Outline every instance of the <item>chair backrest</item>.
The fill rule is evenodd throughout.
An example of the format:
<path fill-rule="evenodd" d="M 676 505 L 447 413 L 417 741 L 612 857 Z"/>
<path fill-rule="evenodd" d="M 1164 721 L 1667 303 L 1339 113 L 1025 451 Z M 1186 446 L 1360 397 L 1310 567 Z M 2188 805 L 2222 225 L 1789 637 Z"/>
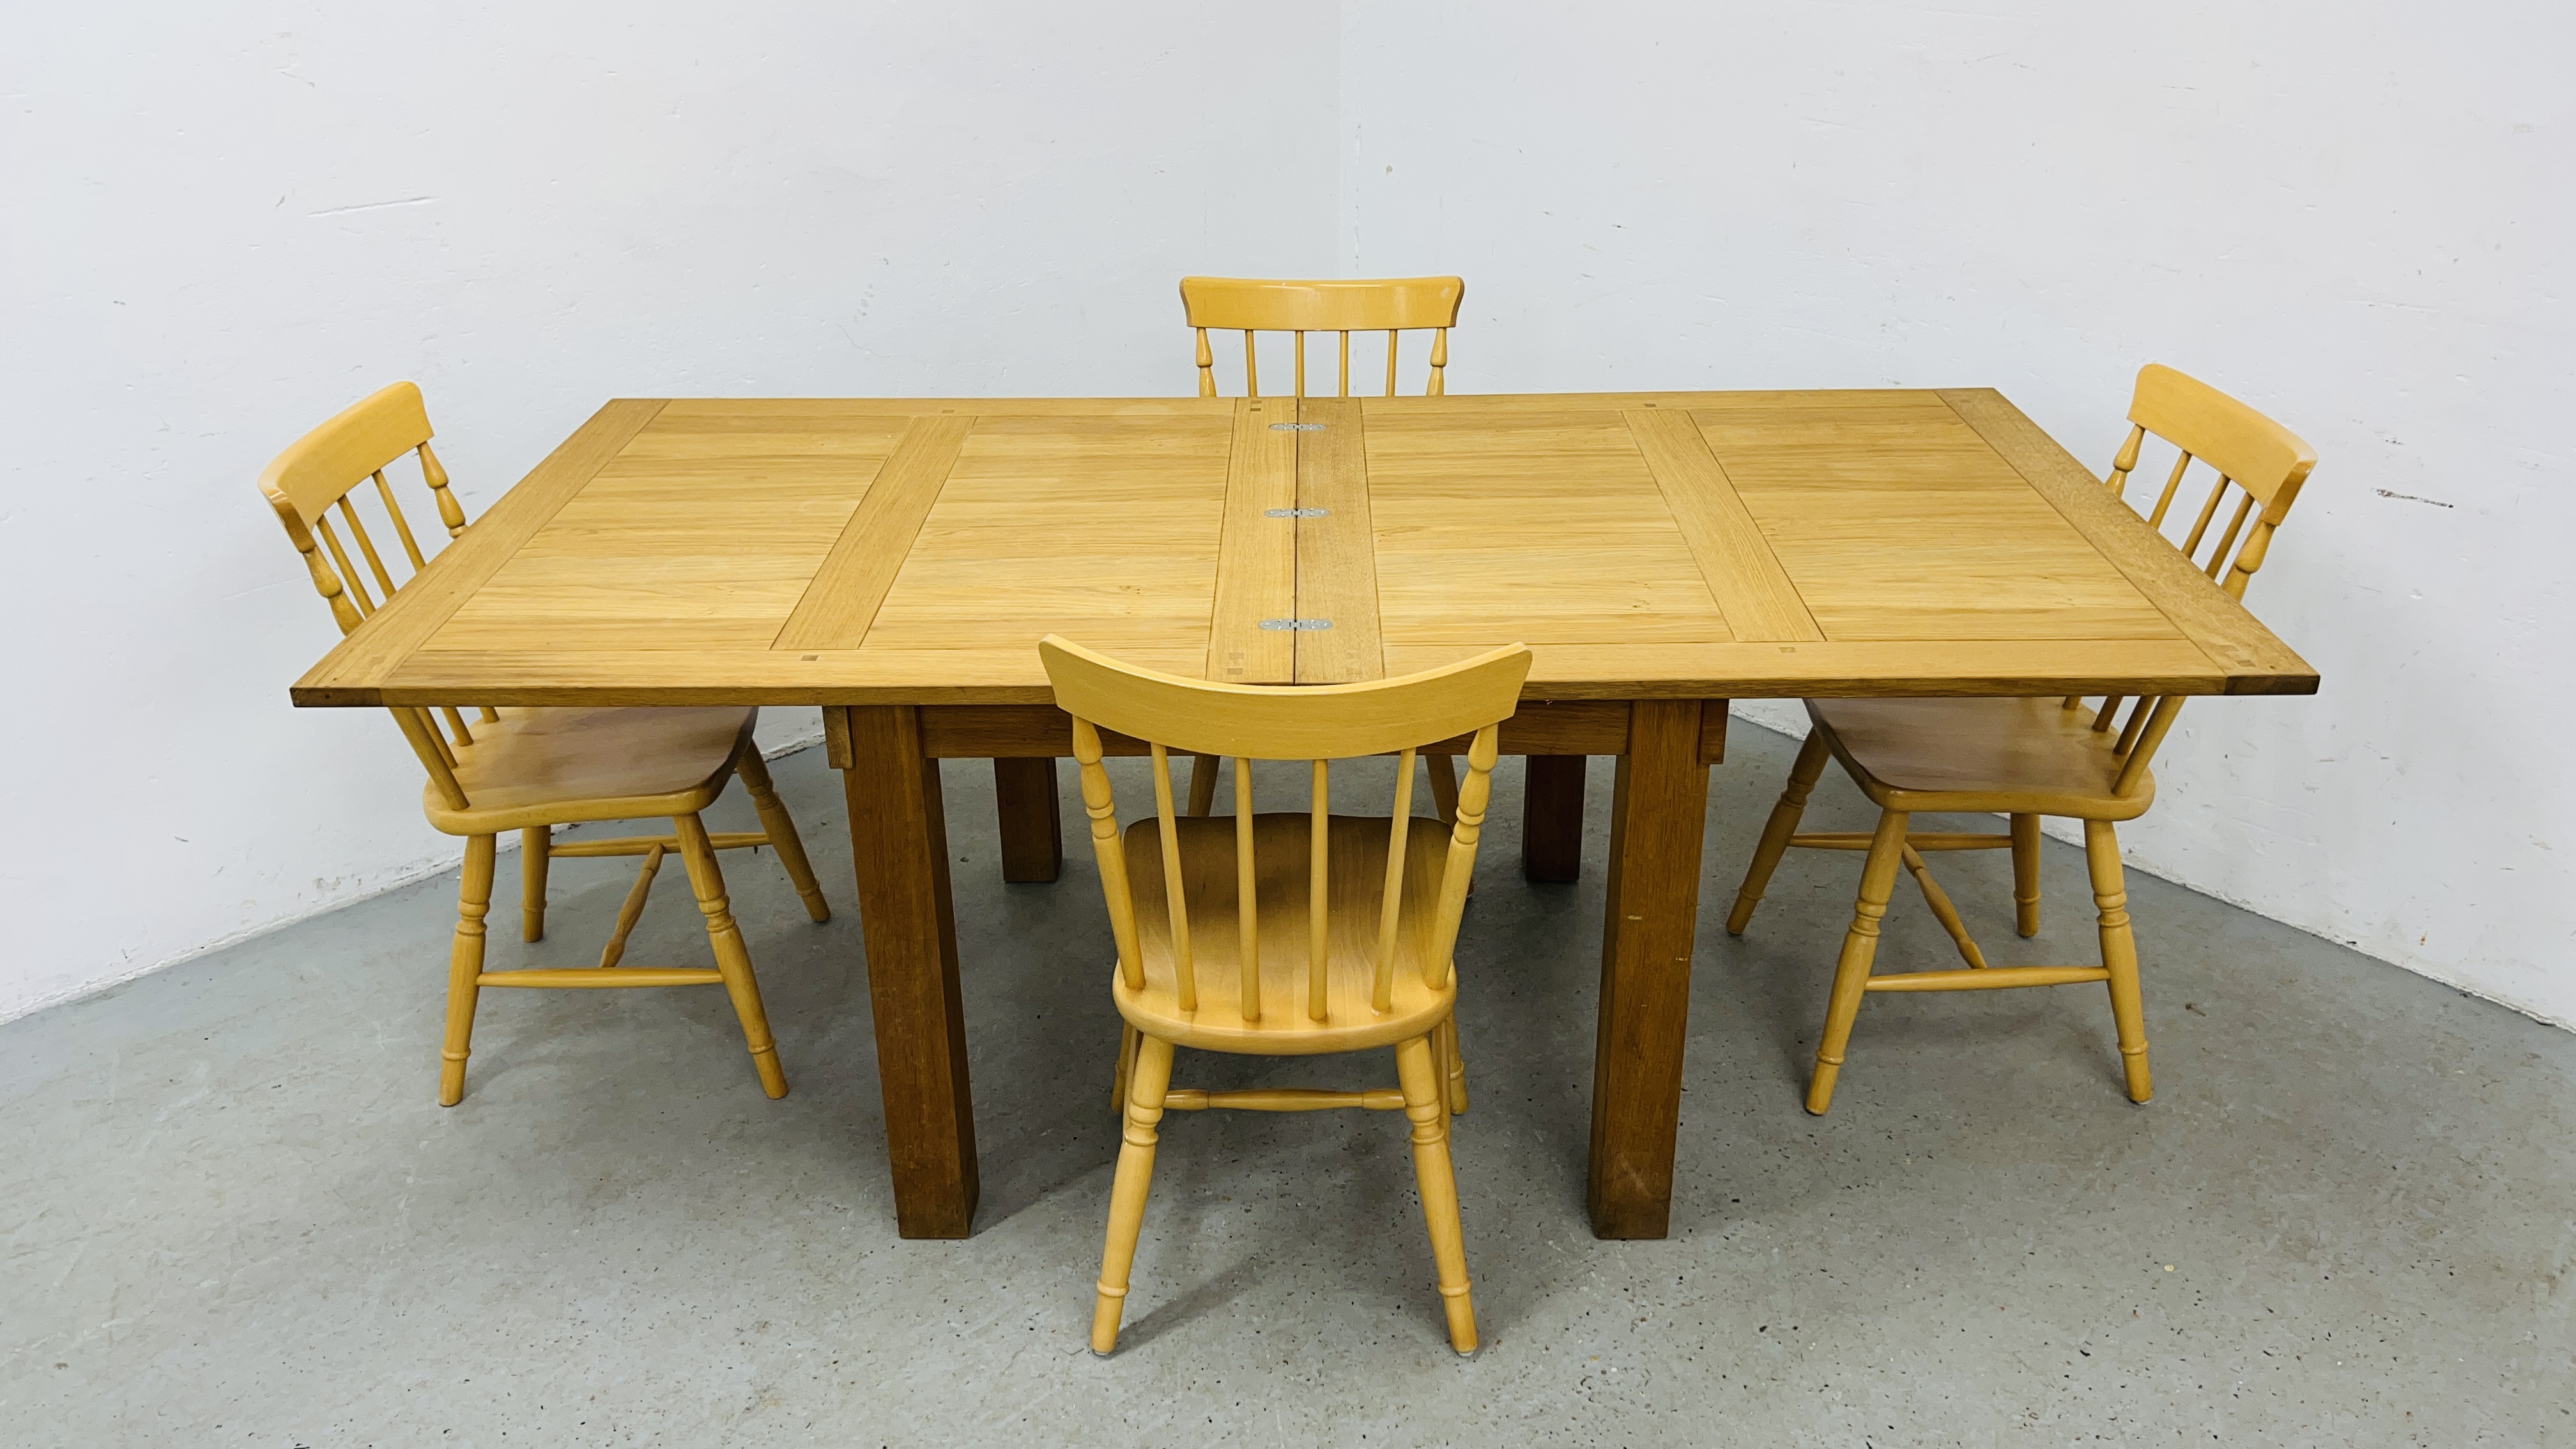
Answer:
<path fill-rule="evenodd" d="M 1417 747 L 1472 734 L 1430 939 L 1419 961 L 1426 987 L 1445 986 L 1489 796 L 1500 722 L 1514 713 L 1532 657 L 1517 643 L 1437 669 L 1393 680 L 1329 686 L 1248 686 L 1186 679 L 1127 666 L 1051 634 L 1038 646 L 1059 706 L 1072 716 L 1073 745 L 1123 977 L 1132 991 L 1145 985 L 1136 914 L 1111 784 L 1103 763 L 1102 729 L 1144 740 L 1150 747 L 1166 897 L 1180 1006 L 1195 1011 L 1198 998 L 1169 759 L 1170 751 L 1235 757 L 1237 890 L 1241 1011 L 1247 1021 L 1262 1016 L 1251 777 L 1254 761 L 1304 760 L 1310 768 L 1310 838 L 1306 1012 L 1320 1022 L 1334 1009 L 1329 997 L 1329 766 L 1336 759 L 1396 753 L 1398 766 L 1368 1008 L 1389 1010 L 1394 979 Z"/>
<path fill-rule="evenodd" d="M 1339 339 L 1337 396 L 1350 396 L 1350 334 L 1354 331 L 1385 333 L 1385 396 L 1396 396 L 1398 340 L 1404 330 L 1433 330 L 1427 396 L 1444 394 L 1448 329 L 1455 325 L 1463 295 L 1463 280 L 1457 277 L 1387 279 L 1289 280 L 1186 277 L 1179 283 L 1187 322 L 1195 330 L 1200 397 L 1217 397 L 1209 330 L 1240 330 L 1244 334 L 1246 395 L 1259 397 L 1256 334 L 1263 331 L 1294 333 L 1295 397 L 1306 397 L 1306 333 L 1335 332 Z"/>
<path fill-rule="evenodd" d="M 2206 383 L 2160 364 L 2148 364 L 2138 373 L 2128 417 L 2133 426 L 2115 458 L 2105 483 L 2122 496 L 2150 433 L 2178 451 L 2162 489 L 2145 511 L 2148 524 L 2170 539 L 2168 517 L 2193 464 L 2198 461 L 2217 475 L 2177 549 L 2240 601 L 2251 578 L 2265 560 L 2274 531 L 2285 518 L 2317 461 L 2312 448 L 2278 423 Z M 2104 700 L 2091 725 L 2097 732 L 2119 727 L 2114 750 L 2124 761 L 2116 789 L 2125 796 L 2145 787 L 2148 764 L 2182 704 L 2182 696 L 2129 699 L 2126 719 L 2118 719 L 2124 696 Z M 2223 531 L 2212 536 L 2211 525 L 2232 489 L 2239 497 Z M 2078 708 L 2082 699 L 2070 696 L 2065 707 Z"/>
<path fill-rule="evenodd" d="M 2266 557 L 2270 536 L 2287 515 L 2317 459 L 2307 444 L 2277 423 L 2226 394 L 2174 369 L 2150 363 L 2138 375 L 2128 418 L 2133 424 L 2106 481 L 2114 492 L 2123 494 L 2147 434 L 2176 446 L 2178 455 L 2162 490 L 2147 513 L 2149 524 L 2161 531 L 2191 464 L 2201 461 L 2218 475 L 2179 548 L 2237 599 Z M 2205 564 L 2200 557 L 2209 527 L 2231 487 L 2241 495 L 2225 529 L 2209 545 Z"/>
<path fill-rule="evenodd" d="M 391 384 L 337 414 L 279 454 L 260 475 L 259 484 L 345 636 L 373 614 L 400 586 L 353 498 L 361 484 L 373 480 L 373 494 L 400 548 L 408 582 L 428 561 L 384 471 L 408 453 L 414 455 L 449 538 L 461 535 L 466 518 L 430 445 L 432 433 L 419 387 L 408 381 Z M 395 706 L 391 712 L 451 807 L 464 810 L 469 802 L 454 776 L 454 749 L 424 708 Z M 456 709 L 442 709 L 455 746 L 473 742 L 469 729 Z M 345 546 L 333 524 L 331 513 L 337 512 L 351 537 Z M 354 546 L 367 571 L 359 573 L 348 547 Z M 483 720 L 498 718 L 486 708 Z"/>

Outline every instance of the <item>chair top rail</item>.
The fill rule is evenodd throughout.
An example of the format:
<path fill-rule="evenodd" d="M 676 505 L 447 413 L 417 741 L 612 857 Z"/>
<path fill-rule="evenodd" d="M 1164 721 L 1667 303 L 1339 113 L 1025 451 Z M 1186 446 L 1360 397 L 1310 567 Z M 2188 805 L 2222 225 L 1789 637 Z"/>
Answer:
<path fill-rule="evenodd" d="M 348 407 L 281 452 L 260 475 L 260 487 L 273 503 L 292 508 L 298 521 L 310 526 L 322 518 L 326 510 L 369 477 L 430 441 L 433 435 L 421 392 L 415 383 L 404 381 L 390 385 Z"/>
<path fill-rule="evenodd" d="M 1455 325 L 1463 298 L 1464 280 L 1456 276 L 1383 279 L 1256 279 L 1194 276 L 1181 279 L 1180 288 L 1188 323 L 1191 327 L 1259 331 L 1363 331 L 1445 328 Z"/>
<path fill-rule="evenodd" d="M 1125 665 L 1053 634 L 1038 645 L 1061 709 L 1103 728 L 1191 753 L 1269 760 L 1314 760 L 1385 754 L 1471 733 L 1513 714 L 1532 659 L 1528 648 L 1517 643 L 1409 677 L 1352 684 L 1309 686 L 1253 686 L 1190 679 Z"/>
<path fill-rule="evenodd" d="M 2317 461 L 2314 450 L 2295 434 L 2244 403 L 2180 371 L 2158 364 L 2147 364 L 2137 378 L 2128 420 L 2210 465 L 2243 488 L 2264 507 L 2263 520 L 2278 525 Z"/>

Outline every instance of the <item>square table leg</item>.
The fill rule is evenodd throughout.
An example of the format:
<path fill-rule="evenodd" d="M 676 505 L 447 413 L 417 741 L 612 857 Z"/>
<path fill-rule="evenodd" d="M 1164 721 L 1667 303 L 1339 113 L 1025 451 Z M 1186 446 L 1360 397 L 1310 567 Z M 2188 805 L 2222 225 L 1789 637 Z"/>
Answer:
<path fill-rule="evenodd" d="M 1579 876 L 1584 820 L 1584 800 L 1588 757 L 1576 755 L 1532 755 L 1527 757 L 1522 822 L 1522 859 L 1524 878 L 1534 882 L 1572 882 Z"/>
<path fill-rule="evenodd" d="M 899 1232 L 905 1238 L 966 1237 L 970 1230 L 979 1184 L 939 765 L 924 753 L 918 709 L 910 706 L 841 707 L 827 726 L 843 774 L 879 1061 L 880 1081 Z"/>
<path fill-rule="evenodd" d="M 1587 1199 L 1594 1231 L 1601 1238 L 1662 1238 L 1668 1231 L 1708 780 L 1700 701 L 1638 700 L 1632 706 L 1627 752 L 1618 761 L 1612 816 Z"/>
<path fill-rule="evenodd" d="M 1062 866 L 1062 838 L 1056 761 L 1052 758 L 997 758 L 993 760 L 1003 879 L 1013 883 L 1043 883 L 1057 880 Z"/>

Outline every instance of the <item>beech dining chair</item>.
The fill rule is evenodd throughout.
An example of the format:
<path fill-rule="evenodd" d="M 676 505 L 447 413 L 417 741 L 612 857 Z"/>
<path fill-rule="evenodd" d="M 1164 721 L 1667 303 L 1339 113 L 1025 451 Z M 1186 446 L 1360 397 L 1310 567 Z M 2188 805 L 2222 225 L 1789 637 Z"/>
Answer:
<path fill-rule="evenodd" d="M 2143 1104 L 2152 1094 L 2139 972 L 2115 824 L 2142 816 L 2154 799 L 2153 757 L 2175 722 L 2183 697 L 2112 697 L 2087 710 L 2085 699 L 1818 699 L 1805 702 L 1812 726 L 1765 828 L 1726 924 L 1731 934 L 1744 932 L 1780 860 L 1790 848 L 1866 851 L 1855 913 L 1841 952 L 1806 1099 L 1811 1114 L 1827 1111 L 1861 1002 L 1868 993 L 2016 988 L 2099 981 L 2107 984 L 2128 1097 Z M 2195 460 L 2218 474 L 2177 548 L 2239 600 L 2317 460 L 2305 442 L 2245 404 L 2179 371 L 2151 363 L 2138 374 L 2128 417 L 2131 427 L 2105 482 L 2123 496 L 2149 434 L 2177 448 L 2176 461 L 2145 517 L 2161 533 Z M 2100 965 L 1991 966 L 1925 862 L 1927 852 L 2006 848 L 2012 852 L 2017 930 L 2025 938 L 2039 931 L 2039 843 L 2044 815 L 2082 820 L 2100 943 Z M 1900 866 L 1910 873 L 1966 964 L 1963 969 L 1872 974 L 1880 929 Z M 1804 806 L 1830 757 L 1882 812 L 1872 833 L 1798 833 Z M 2006 833 L 1914 833 L 1908 822 L 1923 813 L 1990 813 L 2009 817 Z M 2231 491 L 2238 499 L 2222 530 L 2211 529 Z"/>
<path fill-rule="evenodd" d="M 1332 333 L 1337 339 L 1337 397 L 1351 396 L 1351 333 L 1384 334 L 1384 396 L 1397 396 L 1401 334 L 1407 330 L 1432 332 L 1425 395 L 1444 396 L 1448 331 L 1455 325 L 1463 299 L 1462 277 L 1304 280 L 1189 276 L 1179 283 L 1187 324 L 1195 330 L 1200 397 L 1218 397 L 1210 330 L 1242 332 L 1245 395 L 1259 397 L 1258 334 L 1286 332 L 1293 337 L 1293 397 L 1307 397 L 1307 338 L 1310 333 Z M 1423 759 L 1436 807 L 1444 821 L 1454 819 L 1457 784 L 1453 758 L 1431 754 Z M 1219 768 L 1213 756 L 1193 760 L 1189 813 L 1204 816 L 1213 808 Z"/>
<path fill-rule="evenodd" d="M 1304 688 L 1210 683 L 1134 669 L 1051 635 L 1039 647 L 1058 705 L 1072 717 L 1072 744 L 1118 957 L 1110 990 L 1125 1024 L 1116 1091 L 1124 1122 L 1089 1346 L 1102 1355 L 1116 1347 L 1164 1112 L 1223 1108 L 1276 1111 L 1352 1108 L 1404 1111 L 1451 1344 L 1462 1355 L 1478 1345 L 1448 1135 L 1464 1079 L 1453 1074 L 1454 951 L 1489 794 L 1500 722 L 1513 714 L 1532 656 L 1518 644 L 1403 679 Z M 1225 1091 L 1170 1087 L 1175 1051 L 1179 1049 L 1284 1057 L 1394 1048 L 1398 1087 L 1334 1091 L 1279 1088 Z M 1331 761 L 1392 753 L 1399 757 L 1391 819 L 1334 815 L 1328 802 Z M 1169 754 L 1174 750 L 1233 757 L 1235 814 L 1231 822 L 1176 812 Z M 1455 822 L 1446 829 L 1411 815 L 1417 749 L 1470 736 Z M 1104 756 L 1104 733 L 1148 743 L 1156 809 L 1122 832 Z M 1297 761 L 1312 805 L 1305 813 L 1255 813 L 1254 761 Z"/>
<path fill-rule="evenodd" d="M 1306 338 L 1311 332 L 1337 335 L 1337 396 L 1351 397 L 1350 337 L 1353 332 L 1385 334 L 1383 396 L 1397 396 L 1401 332 L 1432 331 L 1426 395 L 1444 394 L 1448 330 L 1454 326 L 1464 297 L 1461 277 L 1307 280 L 1190 276 L 1179 283 L 1187 324 L 1196 331 L 1200 397 L 1219 396 L 1209 331 L 1241 331 L 1244 340 L 1245 396 L 1260 397 L 1257 335 L 1262 332 L 1286 332 L 1293 336 L 1293 397 L 1307 397 Z"/>
<path fill-rule="evenodd" d="M 458 707 L 395 706 L 389 711 L 428 775 L 422 804 L 432 827 L 467 840 L 453 945 L 439 1087 L 442 1106 L 460 1102 L 481 987 L 606 988 L 722 984 L 731 998 L 763 1089 L 774 1099 L 788 1094 L 746 945 L 730 906 L 716 851 L 772 845 L 814 922 L 830 917 L 792 818 L 778 797 L 754 739 L 755 708 L 480 708 L 470 723 Z M 259 484 L 344 634 L 353 633 L 398 591 L 394 573 L 354 501 L 367 482 L 408 568 L 407 586 L 429 563 L 385 471 L 412 454 L 449 537 L 463 534 L 467 519 L 430 444 L 432 434 L 419 388 L 402 381 L 379 390 L 321 425 L 277 456 Z M 596 967 L 484 971 L 486 927 L 501 831 L 522 834 L 523 937 L 542 939 L 550 860 L 564 857 L 641 856 L 641 867 Z M 663 860 L 677 853 L 686 868 L 717 964 L 714 969 L 622 965 L 623 952 Z M 710 833 L 700 819 L 736 774 L 742 778 L 764 827 L 760 832 Z M 671 834 L 556 842 L 555 826 L 652 817 L 670 818 Z"/>

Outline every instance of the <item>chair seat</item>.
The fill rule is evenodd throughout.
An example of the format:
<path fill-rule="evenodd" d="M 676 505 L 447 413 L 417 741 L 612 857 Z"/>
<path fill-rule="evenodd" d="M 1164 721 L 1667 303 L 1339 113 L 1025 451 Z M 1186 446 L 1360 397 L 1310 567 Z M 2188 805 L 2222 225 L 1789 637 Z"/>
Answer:
<path fill-rule="evenodd" d="M 1834 754 L 1872 801 L 1884 809 L 1908 812 L 1988 812 L 2041 814 L 2116 821 L 2136 818 L 2148 808 L 2155 792 L 2151 773 L 2131 796 L 2113 792 L 2123 761 L 2112 753 L 2118 730 L 2093 731 L 2091 708 L 2066 709 L 2054 698 L 1934 698 L 1930 699 L 1819 699 L 1806 702 L 1811 719 Z"/>
<path fill-rule="evenodd" d="M 757 708 L 724 706 L 687 708 L 549 708 L 504 710 L 498 722 L 468 722 L 474 743 L 457 747 L 454 772 L 470 803 L 465 810 L 450 809 L 433 783 L 424 788 L 424 809 L 434 827 L 446 833 L 471 836 L 534 826 L 692 814 L 709 807 L 722 792 L 740 751 L 751 744 Z"/>
<path fill-rule="evenodd" d="M 1196 1011 L 1179 1009 L 1158 821 L 1150 817 L 1129 827 L 1123 841 L 1146 981 L 1134 992 L 1113 972 L 1113 994 L 1123 1017 L 1141 1030 L 1182 1046 L 1267 1056 L 1340 1052 L 1396 1043 L 1426 1034 L 1446 1016 L 1455 997 L 1455 977 L 1436 990 L 1423 984 L 1422 960 L 1431 947 L 1451 831 L 1438 819 L 1414 817 L 1407 828 L 1391 1008 L 1383 1014 L 1369 1009 L 1390 833 L 1386 818 L 1330 817 L 1327 834 L 1329 1015 L 1322 1023 L 1308 1016 L 1310 816 L 1265 813 L 1254 818 L 1255 891 L 1259 932 L 1261 1014 L 1247 1023 L 1242 1013 L 1235 817 L 1186 817 L 1176 820 L 1197 992 Z"/>

